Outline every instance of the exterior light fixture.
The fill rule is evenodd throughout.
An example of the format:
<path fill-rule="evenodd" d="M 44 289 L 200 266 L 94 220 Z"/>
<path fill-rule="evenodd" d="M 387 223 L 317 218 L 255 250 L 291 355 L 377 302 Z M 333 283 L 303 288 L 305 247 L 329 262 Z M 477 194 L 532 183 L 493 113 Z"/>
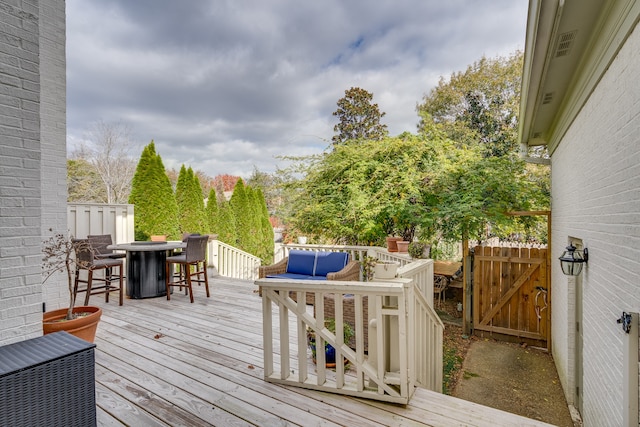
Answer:
<path fill-rule="evenodd" d="M 578 250 L 573 244 L 568 245 L 565 251 L 561 257 L 559 257 L 560 262 L 563 273 L 568 276 L 577 276 L 582 272 L 583 264 L 588 262 L 588 251 L 586 248 L 582 251 Z"/>

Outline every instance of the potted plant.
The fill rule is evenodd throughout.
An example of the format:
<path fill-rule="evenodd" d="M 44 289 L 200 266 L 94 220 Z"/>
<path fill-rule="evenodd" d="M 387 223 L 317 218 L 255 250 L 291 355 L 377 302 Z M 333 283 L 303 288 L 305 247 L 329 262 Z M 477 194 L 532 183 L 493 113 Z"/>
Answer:
<path fill-rule="evenodd" d="M 398 249 L 398 253 L 408 253 L 408 247 L 410 243 L 410 241 L 402 240 L 398 241 L 396 243 Z"/>
<path fill-rule="evenodd" d="M 387 236 L 386 239 L 387 248 L 388 252 L 398 252 L 397 242 L 403 239 L 401 237 L 393 236 Z"/>
<path fill-rule="evenodd" d="M 44 312 L 43 317 L 43 333 L 47 334 L 64 330 L 78 337 L 90 342 L 94 341 L 98 322 L 103 311 L 98 307 L 92 306 L 83 306 L 75 307 L 74 280 L 75 269 L 78 262 L 74 256 L 77 245 L 88 244 L 83 242 L 74 242 L 71 238 L 60 233 L 56 233 L 43 242 L 43 251 L 42 268 L 45 276 L 43 282 L 44 284 L 55 272 L 66 273 L 69 299 L 69 304 L 67 308 Z"/>
<path fill-rule="evenodd" d="M 378 261 L 377 257 L 373 257 L 366 255 L 361 262 L 363 273 L 364 280 L 368 282 L 373 280 L 374 274 L 374 270 L 375 266 Z"/>
<path fill-rule="evenodd" d="M 329 344 L 325 342 L 325 359 L 326 367 L 332 368 L 336 366 L 336 355 L 335 348 Z M 313 362 L 316 363 L 316 345 L 315 332 L 309 329 L 307 331 L 307 339 L 308 347 L 311 349 Z M 354 332 L 350 324 L 343 322 L 343 330 L 344 342 L 348 343 L 354 335 Z M 331 332 L 335 334 L 335 319 L 330 318 L 325 320 L 325 327 Z"/>
<path fill-rule="evenodd" d="M 397 271 L 400 265 L 400 263 L 396 261 L 376 261 L 373 270 L 373 279 L 391 279 L 396 277 Z"/>
<path fill-rule="evenodd" d="M 411 242 L 408 247 L 408 253 L 412 258 L 417 259 L 423 258 L 424 259 L 429 258 L 431 245 L 423 242 Z"/>

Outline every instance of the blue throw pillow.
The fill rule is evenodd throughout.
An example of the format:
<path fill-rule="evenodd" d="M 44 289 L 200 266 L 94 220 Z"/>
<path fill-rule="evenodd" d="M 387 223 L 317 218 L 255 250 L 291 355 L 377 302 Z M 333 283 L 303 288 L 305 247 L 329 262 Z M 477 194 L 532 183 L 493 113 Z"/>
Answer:
<path fill-rule="evenodd" d="M 312 251 L 290 250 L 288 257 L 288 263 L 286 272 L 298 274 L 313 275 L 315 267 L 316 257 L 316 252 Z"/>
<path fill-rule="evenodd" d="M 325 276 L 331 272 L 337 272 L 343 269 L 348 263 L 349 254 L 344 252 L 317 252 L 315 274 L 315 276 Z"/>

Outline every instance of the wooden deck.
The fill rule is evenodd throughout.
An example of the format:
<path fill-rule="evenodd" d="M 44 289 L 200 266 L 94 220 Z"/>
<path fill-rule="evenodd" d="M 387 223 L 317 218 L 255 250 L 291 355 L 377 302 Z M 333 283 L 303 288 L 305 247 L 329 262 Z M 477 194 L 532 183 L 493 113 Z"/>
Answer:
<path fill-rule="evenodd" d="M 96 340 L 96 387 L 98 407 L 98 426 L 130 425 L 135 426 L 238 426 L 247 425 L 270 426 L 329 426 L 549 426 L 543 423 L 423 389 L 417 389 L 409 405 L 404 406 L 273 384 L 263 380 L 262 327 L 261 299 L 254 290 L 253 282 L 216 277 L 210 281 L 211 297 L 207 299 L 202 288 L 195 290 L 195 303 L 190 304 L 188 297 L 177 291 L 169 302 L 164 298 L 128 300 L 120 307 L 113 301 L 105 305 L 102 296 L 92 296 L 91 304 L 102 306 L 103 313 Z"/>

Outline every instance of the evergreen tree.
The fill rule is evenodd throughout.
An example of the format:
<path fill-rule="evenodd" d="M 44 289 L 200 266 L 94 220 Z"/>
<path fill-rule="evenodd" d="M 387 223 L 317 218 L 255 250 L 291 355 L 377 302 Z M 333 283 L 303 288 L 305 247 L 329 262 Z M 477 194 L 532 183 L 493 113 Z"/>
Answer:
<path fill-rule="evenodd" d="M 248 246 L 249 252 L 263 259 L 263 234 L 261 220 L 261 209 L 256 190 L 249 186 L 245 186 L 248 202 L 248 206 L 250 230 L 250 241 Z"/>
<path fill-rule="evenodd" d="M 229 202 L 232 212 L 236 222 L 236 227 L 237 247 L 248 252 L 251 245 L 251 223 L 249 202 L 247 196 L 243 180 L 239 179 L 236 184 L 232 195 Z"/>
<path fill-rule="evenodd" d="M 208 221 L 209 229 L 208 233 L 213 234 L 219 234 L 219 217 L 220 213 L 215 188 L 211 188 L 208 197 L 206 207 L 206 217 Z"/>
<path fill-rule="evenodd" d="M 184 217 L 187 210 L 186 206 L 188 203 L 187 173 L 187 170 L 184 164 L 183 164 L 180 169 L 178 177 L 175 188 L 175 197 L 178 208 L 179 216 L 179 223 L 180 231 L 184 233 Z"/>
<path fill-rule="evenodd" d="M 171 185 L 165 171 L 160 155 L 156 154 L 154 142 L 152 140 L 143 150 L 132 181 L 132 188 L 128 203 L 135 205 L 134 227 L 136 240 L 148 240 L 151 235 L 165 235 L 170 239 L 178 239 L 180 234 L 178 223 L 178 209 Z"/>
<path fill-rule="evenodd" d="M 361 88 L 353 87 L 345 91 L 345 96 L 337 102 L 338 109 L 331 114 L 339 118 L 339 123 L 333 127 L 336 134 L 332 138 L 333 144 L 341 144 L 351 140 L 372 140 L 381 141 L 387 134 L 387 126 L 379 122 L 386 113 L 380 111 L 377 104 L 372 104 L 373 94 Z"/>
<path fill-rule="evenodd" d="M 218 240 L 232 246 L 238 247 L 236 229 L 237 229 L 236 222 L 232 209 L 228 201 L 223 200 L 219 203 L 218 220 L 218 226 L 217 230 L 218 236 Z"/>
<path fill-rule="evenodd" d="M 181 168 L 176 187 L 176 200 L 178 204 L 180 215 L 180 229 L 182 233 L 199 233 L 204 234 L 209 228 L 208 221 L 206 217 L 201 185 L 198 177 L 193 171 L 191 167 L 187 168 L 183 165 Z"/>
<path fill-rule="evenodd" d="M 266 200 L 262 191 L 259 188 L 256 193 L 259 204 L 262 235 L 262 254 L 261 258 L 264 265 L 269 265 L 273 263 L 274 251 L 274 231 L 269 219 L 269 215 L 266 203 Z"/>

